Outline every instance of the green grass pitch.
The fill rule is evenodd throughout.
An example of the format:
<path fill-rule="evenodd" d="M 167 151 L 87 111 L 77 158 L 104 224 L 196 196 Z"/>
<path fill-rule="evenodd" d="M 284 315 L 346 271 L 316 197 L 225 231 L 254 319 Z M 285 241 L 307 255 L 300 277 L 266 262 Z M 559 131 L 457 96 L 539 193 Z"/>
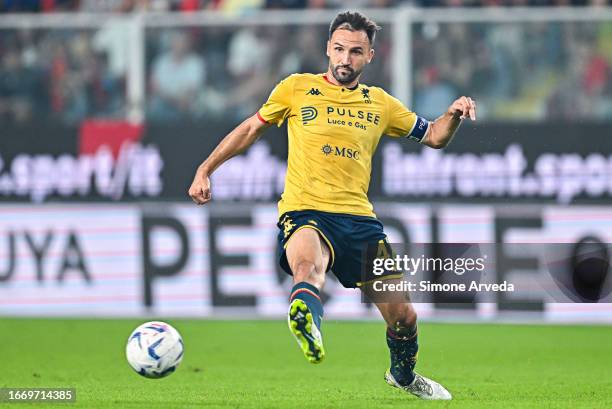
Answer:
<path fill-rule="evenodd" d="M 1 334 L 0 387 L 76 387 L 78 401 L 73 404 L 12 404 L 0 403 L 0 407 L 19 408 L 77 407 L 84 408 L 386 408 L 424 407 L 461 408 L 612 408 L 612 327 L 594 326 L 478 325 L 421 323 L 418 371 L 443 383 L 455 396 L 451 402 L 424 402 L 386 385 L 383 376 L 388 360 L 383 323 L 325 321 L 324 332 L 327 356 L 321 365 L 309 365 L 299 351 L 283 320 L 259 321 L 167 320 L 181 332 L 185 342 L 185 359 L 175 374 L 160 380 L 143 379 L 130 369 L 124 357 L 125 342 L 130 332 L 143 320 L 62 320 L 0 319 Z"/>

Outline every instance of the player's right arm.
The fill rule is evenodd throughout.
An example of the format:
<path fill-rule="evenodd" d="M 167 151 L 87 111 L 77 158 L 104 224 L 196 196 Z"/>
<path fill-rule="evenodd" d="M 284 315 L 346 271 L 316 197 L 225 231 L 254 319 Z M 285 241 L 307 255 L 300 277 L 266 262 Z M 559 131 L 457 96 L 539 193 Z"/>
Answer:
<path fill-rule="evenodd" d="M 454 101 L 445 114 L 442 115 L 434 121 L 429 121 L 412 112 L 407 108 L 397 99 L 387 94 L 388 112 L 389 119 L 384 133 L 393 137 L 400 137 L 404 136 L 435 149 L 440 149 L 445 147 L 449 144 L 463 119 L 468 118 L 476 120 L 476 106 L 474 101 L 469 97 L 464 96 Z"/>
<path fill-rule="evenodd" d="M 244 151 L 255 142 L 270 125 L 264 122 L 255 114 L 244 121 L 226 136 L 219 144 L 202 164 L 197 169 L 194 179 L 188 192 L 189 195 L 196 204 L 202 205 L 211 200 L 210 176 L 219 166 L 228 160 Z"/>
<path fill-rule="evenodd" d="M 221 164 L 244 151 L 255 142 L 266 129 L 273 124 L 280 126 L 291 114 L 292 108 L 294 76 L 290 76 L 278 84 L 271 93 L 267 101 L 256 114 L 247 119 L 226 136 L 209 156 L 198 168 L 188 193 L 194 202 L 200 205 L 204 204 L 211 200 L 210 176 Z"/>

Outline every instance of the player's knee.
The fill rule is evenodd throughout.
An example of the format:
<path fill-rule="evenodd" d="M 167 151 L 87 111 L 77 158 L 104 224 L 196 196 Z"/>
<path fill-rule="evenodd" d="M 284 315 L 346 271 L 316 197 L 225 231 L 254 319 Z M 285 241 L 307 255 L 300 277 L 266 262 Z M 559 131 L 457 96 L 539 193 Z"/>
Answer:
<path fill-rule="evenodd" d="M 308 261 L 301 261 L 292 266 L 292 271 L 295 283 L 301 282 L 305 281 L 311 284 L 320 289 L 323 286 L 325 277 L 324 273 L 321 273 L 315 264 L 315 263 Z"/>
<path fill-rule="evenodd" d="M 393 309 L 390 322 L 395 328 L 410 328 L 415 326 L 417 322 L 417 316 L 416 312 L 413 307 L 409 304 L 398 304 L 396 308 Z"/>

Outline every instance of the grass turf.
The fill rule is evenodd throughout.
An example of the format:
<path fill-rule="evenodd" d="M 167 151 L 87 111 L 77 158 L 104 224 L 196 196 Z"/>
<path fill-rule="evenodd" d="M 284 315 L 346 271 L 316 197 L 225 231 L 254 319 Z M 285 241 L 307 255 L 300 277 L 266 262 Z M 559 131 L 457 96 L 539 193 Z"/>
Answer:
<path fill-rule="evenodd" d="M 160 380 L 143 379 L 129 368 L 123 355 L 127 335 L 142 321 L 130 320 L 62 320 L 0 319 L 1 334 L 0 387 L 76 387 L 77 404 L 12 404 L 0 403 L 0 407 L 23 408 L 73 407 L 88 408 L 385 408 L 412 407 L 479 408 L 612 408 L 612 327 L 582 326 L 475 325 L 421 323 L 420 328 L 420 349 L 418 371 L 443 383 L 455 396 L 451 402 L 424 402 L 386 385 L 382 379 L 388 360 L 383 324 L 370 322 L 325 322 L 324 329 L 327 356 L 321 365 L 307 364 L 282 321 L 222 321 L 170 320 L 182 334 L 186 345 L 185 359 L 175 374 Z"/>

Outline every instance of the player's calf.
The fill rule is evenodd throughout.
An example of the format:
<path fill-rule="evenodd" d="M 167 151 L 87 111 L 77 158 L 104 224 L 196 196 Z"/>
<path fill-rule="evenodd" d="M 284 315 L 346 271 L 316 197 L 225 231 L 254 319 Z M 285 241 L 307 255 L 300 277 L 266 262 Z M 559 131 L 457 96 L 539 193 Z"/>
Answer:
<path fill-rule="evenodd" d="M 390 353 L 390 371 L 399 384 L 406 385 L 411 384 L 415 377 L 414 370 L 417 361 L 418 349 L 418 335 L 416 325 L 410 327 L 388 328 L 386 334 L 387 343 Z"/>
<path fill-rule="evenodd" d="M 386 339 L 390 354 L 390 371 L 396 381 L 402 385 L 407 385 L 413 382 L 415 377 L 414 370 L 417 361 L 418 349 L 418 337 L 416 313 L 410 303 L 402 303 L 390 304 L 377 304 L 387 324 Z"/>

